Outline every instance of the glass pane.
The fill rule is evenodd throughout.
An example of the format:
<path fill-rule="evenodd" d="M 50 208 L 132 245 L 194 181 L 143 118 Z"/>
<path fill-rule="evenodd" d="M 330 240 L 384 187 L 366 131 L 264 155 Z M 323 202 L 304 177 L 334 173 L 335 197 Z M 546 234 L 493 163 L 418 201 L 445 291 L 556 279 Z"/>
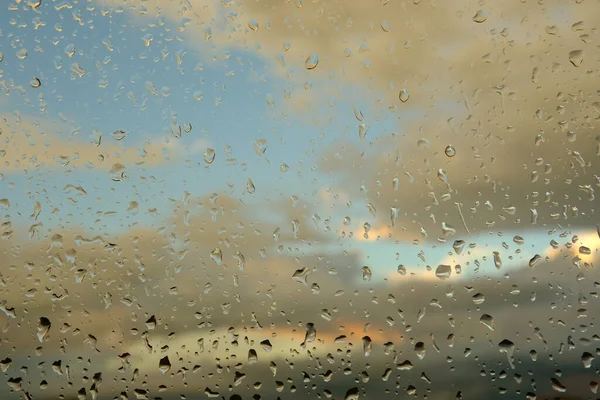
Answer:
<path fill-rule="evenodd" d="M 392 399 L 595 398 L 600 380 L 596 364 L 600 231 L 595 192 L 600 185 L 599 2 L 591 0 L 451 1 L 415 0 L 277 1 L 187 0 L 8 0 L 0 5 L 0 205 L 1 214 L 0 315 L 0 367 L 7 385 L 0 385 L 1 399 Z"/>

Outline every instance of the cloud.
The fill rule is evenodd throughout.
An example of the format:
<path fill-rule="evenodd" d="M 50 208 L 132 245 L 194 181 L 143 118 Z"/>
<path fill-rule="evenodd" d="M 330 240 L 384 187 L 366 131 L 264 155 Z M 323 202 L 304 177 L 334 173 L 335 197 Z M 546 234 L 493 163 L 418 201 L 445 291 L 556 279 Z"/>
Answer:
<path fill-rule="evenodd" d="M 107 171 L 117 174 L 126 168 L 152 167 L 176 161 L 183 157 L 194 155 L 211 144 L 198 138 L 190 147 L 175 138 L 163 138 L 151 139 L 136 146 L 121 143 L 109 135 L 98 134 L 86 141 L 81 138 L 78 129 L 65 129 L 65 126 L 56 121 L 43 118 L 20 115 L 0 115 L 0 128 L 3 133 L 0 139 L 2 146 L 2 155 L 0 159 L 6 172 L 20 172 L 35 170 L 83 168 L 96 171 Z M 121 140 L 127 142 L 126 138 Z"/>

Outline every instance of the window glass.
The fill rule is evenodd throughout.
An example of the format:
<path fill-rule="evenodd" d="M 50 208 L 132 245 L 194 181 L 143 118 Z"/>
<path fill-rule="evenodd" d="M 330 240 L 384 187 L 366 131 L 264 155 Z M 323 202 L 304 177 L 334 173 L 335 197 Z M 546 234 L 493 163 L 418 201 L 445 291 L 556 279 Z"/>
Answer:
<path fill-rule="evenodd" d="M 346 399 L 593 398 L 597 397 L 598 312 L 600 228 L 596 191 L 600 185 L 600 85 L 598 39 L 600 8 L 595 0 L 513 0 L 509 1 L 361 0 L 5 0 L 0 7 L 0 367 L 6 385 L 0 385 L 1 399 Z"/>

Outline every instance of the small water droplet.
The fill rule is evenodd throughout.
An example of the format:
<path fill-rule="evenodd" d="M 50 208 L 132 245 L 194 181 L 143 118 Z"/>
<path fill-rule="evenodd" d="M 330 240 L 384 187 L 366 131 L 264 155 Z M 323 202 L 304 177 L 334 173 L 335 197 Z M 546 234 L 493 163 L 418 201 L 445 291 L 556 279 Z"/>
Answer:
<path fill-rule="evenodd" d="M 452 145 L 448 145 L 447 147 L 446 145 L 445 152 L 444 150 L 446 156 L 449 157 L 453 157 L 456 155 L 456 151 L 454 147 Z"/>
<path fill-rule="evenodd" d="M 363 266 L 362 269 L 362 279 L 365 281 L 370 281 L 372 278 L 372 273 L 371 269 L 367 266 Z"/>
<path fill-rule="evenodd" d="M 312 53 L 305 61 L 305 67 L 306 69 L 311 70 L 316 68 L 319 62 L 319 58 L 317 54 L 316 53 Z"/>
<path fill-rule="evenodd" d="M 221 250 L 219 247 L 215 247 L 210 254 L 210 256 L 217 265 L 221 265 L 222 263 L 222 257 L 223 255 Z"/>
<path fill-rule="evenodd" d="M 367 134 L 367 128 L 366 124 L 360 124 L 359 127 L 359 139 L 363 142 Z"/>
<path fill-rule="evenodd" d="M 259 25 L 257 21 L 253 19 L 249 21 L 248 26 L 252 31 L 257 31 L 259 29 Z"/>
<path fill-rule="evenodd" d="M 410 97 L 410 96 L 409 92 L 405 89 L 401 89 L 399 93 L 399 100 L 404 103 L 408 101 Z"/>
<path fill-rule="evenodd" d="M 19 60 L 24 60 L 27 58 L 28 54 L 27 50 L 24 48 L 22 48 L 17 51 L 16 56 Z"/>
<path fill-rule="evenodd" d="M 114 131 L 112 135 L 115 140 L 119 141 L 123 139 L 127 136 L 127 133 L 121 130 Z"/>
<path fill-rule="evenodd" d="M 495 267 L 499 270 L 502 266 L 502 261 L 499 252 L 495 251 L 493 253 L 493 258 Z"/>
<path fill-rule="evenodd" d="M 483 10 L 478 10 L 474 16 L 473 17 L 473 21 L 477 23 L 482 23 L 486 21 L 488 17 L 487 12 L 486 12 Z"/>
<path fill-rule="evenodd" d="M 252 194 L 254 194 L 256 190 L 255 186 L 252 180 L 250 179 L 248 179 L 246 185 L 246 189 L 247 193 Z"/>
<path fill-rule="evenodd" d="M 215 158 L 215 153 L 214 149 L 210 148 L 207 148 L 204 153 L 203 156 L 204 161 L 208 164 L 212 164 Z"/>
<path fill-rule="evenodd" d="M 37 88 L 41 87 L 41 80 L 39 78 L 35 77 L 31 79 L 29 85 L 33 88 Z"/>

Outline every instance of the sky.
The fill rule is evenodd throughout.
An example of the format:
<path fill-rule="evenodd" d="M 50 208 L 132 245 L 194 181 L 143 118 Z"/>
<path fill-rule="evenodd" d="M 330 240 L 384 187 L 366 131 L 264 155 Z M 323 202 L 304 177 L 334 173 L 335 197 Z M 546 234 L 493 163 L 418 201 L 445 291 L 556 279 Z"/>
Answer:
<path fill-rule="evenodd" d="M 406 359 L 424 363 L 406 379 L 432 398 L 448 398 L 442 384 L 425 388 L 419 372 L 445 370 L 446 355 L 429 347 L 454 333 L 460 344 L 450 350 L 464 371 L 450 384 L 453 397 L 461 390 L 481 396 L 499 395 L 496 382 L 467 385 L 480 369 L 508 360 L 496 347 L 504 338 L 516 342 L 520 374 L 533 367 L 540 376 L 539 393 L 552 393 L 553 354 L 573 331 L 585 339 L 594 320 L 574 313 L 593 315 L 595 294 L 600 236 L 594 189 L 600 185 L 597 163 L 600 155 L 597 34 L 598 8 L 591 2 L 517 2 L 351 1 L 279 2 L 131 0 L 46 1 L 10 0 L 0 11 L 0 204 L 3 215 L 2 322 L 13 361 L 6 379 L 24 375 L 19 362 L 33 371 L 11 395 L 17 398 L 23 393 L 74 396 L 81 384 L 69 384 L 47 366 L 60 359 L 105 373 L 106 399 L 142 386 L 166 399 L 210 387 L 221 395 L 257 393 L 249 378 L 242 385 L 223 383 L 235 374 L 237 358 L 228 350 L 241 335 L 250 337 L 238 350 L 243 355 L 270 335 L 275 352 L 260 351 L 256 379 L 272 378 L 267 361 L 278 362 L 292 376 L 293 358 L 308 371 L 316 356 L 319 363 L 335 352 L 333 396 L 343 398 L 355 385 L 363 397 L 394 396 L 393 390 L 411 391 L 405 384 L 366 383 L 358 372 L 372 364 L 365 357 L 346 375 L 345 351 L 361 351 L 367 330 L 376 348 L 372 363 L 378 374 Z M 574 352 L 560 354 L 569 388 L 588 386 L 589 369 L 580 372 L 582 340 Z M 537 337 L 542 325 L 548 360 L 531 367 L 531 337 Z M 200 384 L 178 379 L 196 363 L 202 366 Z M 196 355 L 199 334 L 208 344 L 218 337 L 223 344 Z M 318 340 L 303 347 L 307 322 L 316 324 Z M 36 338 L 41 316 L 52 321 L 49 337 Z M 143 375 L 132 385 L 118 377 L 137 368 Z M 299 398 L 324 389 L 296 383 Z M 418 341 L 426 342 L 429 358 L 413 357 Z M 167 354 L 174 367 L 164 374 L 155 365 Z M 132 366 L 119 371 L 124 353 L 130 353 Z M 479 357 L 472 363 L 462 356 L 467 347 Z M 392 340 L 397 350 L 384 356 L 381 350 Z M 149 387 L 168 376 L 168 389 Z M 81 367 L 71 367 L 76 378 L 90 373 Z M 477 292 L 486 294 L 485 303 L 473 302 Z M 145 322 L 154 314 L 159 329 Z M 264 397 L 280 392 L 268 385 Z M 480 322 L 495 319 L 495 330 Z M 45 393 L 38 381 L 50 381 Z M 347 334 L 348 344 L 334 340 Z M 515 322 L 516 303 L 522 318 Z"/>

